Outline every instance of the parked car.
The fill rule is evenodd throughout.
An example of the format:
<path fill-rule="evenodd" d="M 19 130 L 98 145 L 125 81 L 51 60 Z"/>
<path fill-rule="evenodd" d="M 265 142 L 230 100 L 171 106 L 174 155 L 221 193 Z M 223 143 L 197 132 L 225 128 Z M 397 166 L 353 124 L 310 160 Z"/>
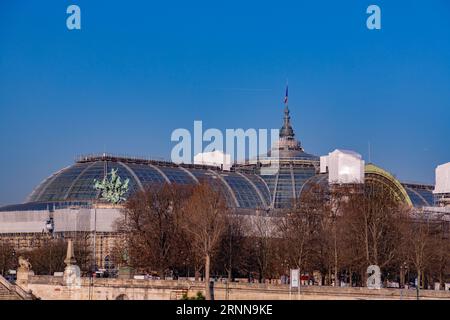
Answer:
<path fill-rule="evenodd" d="M 4 278 L 5 278 L 8 282 L 13 283 L 17 280 L 16 279 L 15 275 L 7 274 L 7 276 L 6 274 Z"/>

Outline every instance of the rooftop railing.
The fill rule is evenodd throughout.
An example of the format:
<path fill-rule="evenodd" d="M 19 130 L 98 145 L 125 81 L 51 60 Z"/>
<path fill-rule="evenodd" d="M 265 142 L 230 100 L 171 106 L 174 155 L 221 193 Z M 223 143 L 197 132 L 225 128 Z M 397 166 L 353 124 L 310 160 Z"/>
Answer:
<path fill-rule="evenodd" d="M 79 163 L 101 161 L 122 162 L 126 163 L 145 164 L 150 164 L 169 167 L 180 167 L 198 169 L 204 169 L 221 170 L 221 167 L 217 165 L 197 164 L 188 164 L 180 163 L 178 164 L 167 160 L 161 157 L 140 157 L 124 155 L 120 155 L 107 153 L 103 153 L 99 154 L 95 154 L 81 155 L 76 158 L 75 162 Z"/>

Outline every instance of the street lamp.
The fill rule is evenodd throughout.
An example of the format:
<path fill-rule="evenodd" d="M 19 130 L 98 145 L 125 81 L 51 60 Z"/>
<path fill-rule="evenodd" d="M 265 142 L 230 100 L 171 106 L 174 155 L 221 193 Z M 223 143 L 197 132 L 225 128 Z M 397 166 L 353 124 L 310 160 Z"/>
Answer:
<path fill-rule="evenodd" d="M 15 266 L 15 260 L 16 252 L 14 248 L 12 248 L 11 255 L 12 259 L 12 263 L 11 268 L 14 268 Z M 9 276 L 10 273 L 9 270 L 7 271 L 8 270 L 3 270 L 3 272 L 7 272 Z M 9 278 L 9 281 L 14 280 L 15 280 L 13 275 L 13 279 Z M 3 268 L 6 269 L 6 266 Z"/>
<path fill-rule="evenodd" d="M 12 261 L 14 265 L 15 263 L 16 252 L 14 248 L 12 250 Z"/>
<path fill-rule="evenodd" d="M 400 267 L 400 285 L 403 289 L 405 286 L 405 282 L 406 272 L 408 268 L 407 264 L 405 261 Z"/>
<path fill-rule="evenodd" d="M 404 265 L 405 271 L 406 280 L 408 281 L 408 288 L 409 286 L 409 275 L 408 271 L 409 271 L 407 263 L 405 261 Z M 404 281 L 405 283 L 405 280 Z"/>

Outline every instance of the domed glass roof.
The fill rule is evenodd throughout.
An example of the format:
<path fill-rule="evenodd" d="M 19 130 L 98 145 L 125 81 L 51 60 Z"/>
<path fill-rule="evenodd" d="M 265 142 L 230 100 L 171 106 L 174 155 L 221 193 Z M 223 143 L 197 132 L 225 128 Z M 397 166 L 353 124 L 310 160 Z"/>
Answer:
<path fill-rule="evenodd" d="M 94 189 L 94 180 L 102 180 L 111 169 L 115 169 L 122 180 L 129 179 L 129 191 L 124 197 L 128 197 L 137 190 L 143 190 L 147 185 L 167 183 L 186 184 L 194 184 L 203 179 L 209 179 L 219 182 L 217 184 L 223 193 L 230 207 L 248 209 L 267 209 L 271 208 L 280 209 L 290 207 L 293 198 L 297 197 L 304 183 L 316 174 L 316 169 L 313 165 L 297 164 L 290 161 L 281 163 L 275 174 L 269 175 L 244 173 L 239 171 L 223 171 L 218 168 L 194 165 L 178 165 L 168 162 L 123 158 L 103 155 L 84 158 L 76 163 L 53 174 L 38 185 L 28 197 L 24 206 L 32 208 L 40 208 L 46 206 L 60 206 L 64 203 L 89 205 L 91 203 L 100 199 L 100 191 Z"/>
<path fill-rule="evenodd" d="M 383 169 L 372 164 L 368 164 L 365 168 L 365 181 L 368 182 L 379 184 L 389 187 L 393 193 L 397 195 L 400 200 L 409 205 L 418 208 L 425 206 L 434 206 L 433 186 L 414 183 L 402 183 Z M 329 189 L 328 177 L 328 173 L 324 173 L 315 175 L 306 181 L 300 192 L 304 191 L 315 184 L 319 184 L 326 189 Z"/>
<path fill-rule="evenodd" d="M 218 184 L 223 192 L 230 206 L 238 208 L 268 208 L 271 202 L 271 197 L 266 183 L 259 176 L 246 174 L 238 172 L 229 172 L 216 169 L 218 168 L 192 165 L 178 165 L 168 162 L 152 161 L 104 156 L 86 158 L 53 174 L 36 187 L 27 199 L 27 203 L 78 202 L 82 201 L 91 202 L 100 199 L 100 192 L 94 189 L 94 179 L 101 180 L 111 169 L 115 169 L 122 180 L 129 179 L 129 191 L 124 197 L 128 197 L 137 190 L 143 190 L 146 185 L 163 183 L 190 184 L 198 183 L 201 179 L 212 179 L 219 182 Z"/>

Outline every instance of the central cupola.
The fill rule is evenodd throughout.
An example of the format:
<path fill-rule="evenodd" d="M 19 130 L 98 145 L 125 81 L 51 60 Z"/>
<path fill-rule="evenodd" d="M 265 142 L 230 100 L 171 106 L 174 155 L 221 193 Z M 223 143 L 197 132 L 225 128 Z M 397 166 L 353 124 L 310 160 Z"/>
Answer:
<path fill-rule="evenodd" d="M 303 151 L 303 149 L 300 142 L 295 139 L 295 134 L 291 124 L 291 120 L 290 113 L 288 105 L 288 87 L 286 87 L 286 92 L 284 100 L 284 115 L 283 124 L 280 130 L 278 144 L 275 146 L 281 151 L 286 151 L 290 150 Z"/>

